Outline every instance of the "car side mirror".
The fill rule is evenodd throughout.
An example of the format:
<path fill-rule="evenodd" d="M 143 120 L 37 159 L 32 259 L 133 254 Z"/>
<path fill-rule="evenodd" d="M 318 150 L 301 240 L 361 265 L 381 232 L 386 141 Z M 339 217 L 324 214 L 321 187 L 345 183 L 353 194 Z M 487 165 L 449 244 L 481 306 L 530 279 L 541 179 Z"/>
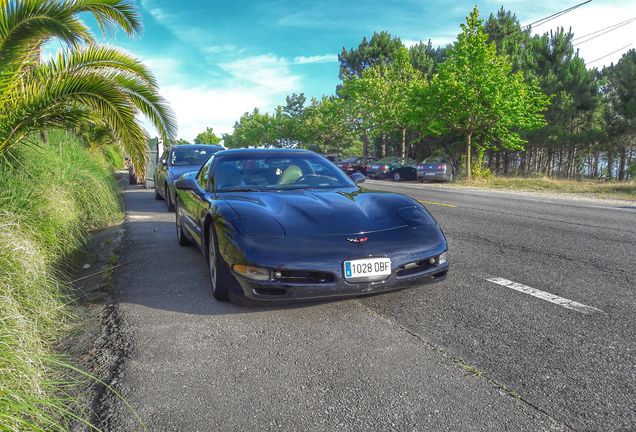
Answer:
<path fill-rule="evenodd" d="M 351 174 L 350 177 L 355 184 L 360 184 L 365 182 L 366 178 L 364 175 L 358 172 L 355 172 Z"/>
<path fill-rule="evenodd" d="M 192 179 L 188 178 L 184 178 L 184 179 L 177 180 L 175 183 L 175 188 L 178 190 L 182 190 L 186 191 L 189 190 L 194 191 L 198 190 L 197 183 Z"/>

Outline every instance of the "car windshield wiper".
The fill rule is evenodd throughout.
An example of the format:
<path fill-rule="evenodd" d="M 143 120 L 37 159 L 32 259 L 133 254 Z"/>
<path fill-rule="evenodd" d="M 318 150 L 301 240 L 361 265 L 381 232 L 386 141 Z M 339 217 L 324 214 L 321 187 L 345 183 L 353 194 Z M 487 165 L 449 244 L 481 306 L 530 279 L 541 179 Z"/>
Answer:
<path fill-rule="evenodd" d="M 218 192 L 222 193 L 223 192 L 258 192 L 262 190 L 254 188 L 248 187 L 233 187 L 231 188 L 224 188 L 217 191 Z"/>

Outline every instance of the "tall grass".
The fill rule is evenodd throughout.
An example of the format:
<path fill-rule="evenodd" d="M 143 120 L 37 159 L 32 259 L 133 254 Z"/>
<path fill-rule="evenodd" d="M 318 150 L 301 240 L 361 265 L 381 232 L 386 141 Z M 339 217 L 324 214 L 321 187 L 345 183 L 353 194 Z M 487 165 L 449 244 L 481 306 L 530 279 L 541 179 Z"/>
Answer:
<path fill-rule="evenodd" d="M 53 347 L 68 328 L 69 316 L 64 306 L 66 287 L 63 275 L 57 270 L 67 256 L 82 246 L 90 230 L 106 226 L 121 217 L 121 197 L 108 164 L 103 157 L 90 153 L 69 135 L 58 131 L 50 131 L 47 142 L 37 147 L 17 147 L 6 160 L 0 161 L 0 430 L 19 431 L 48 431 L 67 430 L 67 420 L 77 415 L 73 397 L 69 396 L 67 374 L 59 368 Z"/>

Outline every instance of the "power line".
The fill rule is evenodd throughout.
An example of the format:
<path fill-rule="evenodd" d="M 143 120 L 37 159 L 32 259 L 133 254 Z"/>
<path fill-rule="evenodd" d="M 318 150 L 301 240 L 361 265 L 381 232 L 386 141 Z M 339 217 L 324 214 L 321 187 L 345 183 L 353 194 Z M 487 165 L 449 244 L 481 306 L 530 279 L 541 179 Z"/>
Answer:
<path fill-rule="evenodd" d="M 597 34 L 574 44 L 574 47 L 585 43 L 595 39 L 606 34 L 616 30 L 629 24 L 636 21 L 636 17 L 622 23 L 607 27 L 606 29 L 602 29 L 594 33 L 599 33 Z M 576 38 L 579 39 L 585 37 L 584 35 L 580 38 Z"/>
<path fill-rule="evenodd" d="M 629 44 L 624 46 L 601 57 L 598 58 L 586 64 L 588 65 L 592 64 L 607 57 L 611 56 L 611 55 L 623 50 L 624 49 L 632 45 L 632 43 Z"/>
<path fill-rule="evenodd" d="M 520 27 L 520 30 L 514 29 L 503 34 L 502 37 L 506 37 L 511 35 L 516 32 L 530 29 L 533 26 L 539 26 L 570 12 L 582 6 L 591 2 L 593 0 L 587 0 L 583 2 L 570 7 L 540 19 L 529 24 L 524 26 Z"/>
<path fill-rule="evenodd" d="M 635 20 L 636 20 L 636 17 L 623 21 L 618 23 L 616 23 L 611 25 L 600 29 L 590 33 L 574 38 L 573 41 L 575 41 L 594 35 L 607 29 L 608 29 L 620 26 L 631 22 Z"/>
<path fill-rule="evenodd" d="M 557 18 L 574 10 L 578 8 L 591 2 L 593 0 L 587 0 L 583 2 L 563 10 L 555 13 L 546 17 L 533 22 L 523 27 L 524 29 L 528 29 L 534 26 L 537 27 Z"/>

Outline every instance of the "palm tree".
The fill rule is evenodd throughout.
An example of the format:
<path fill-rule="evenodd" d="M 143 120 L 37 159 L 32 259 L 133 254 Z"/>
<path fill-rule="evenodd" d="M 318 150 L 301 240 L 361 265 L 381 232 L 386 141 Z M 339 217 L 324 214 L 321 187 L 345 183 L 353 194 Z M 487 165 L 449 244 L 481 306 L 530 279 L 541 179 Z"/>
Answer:
<path fill-rule="evenodd" d="M 49 128 L 76 130 L 92 120 L 97 119 L 108 126 L 114 136 L 131 156 L 138 173 L 143 174 L 147 158 L 147 137 L 136 116 L 140 113 L 148 118 L 167 142 L 174 140 L 176 128 L 175 119 L 165 100 L 159 95 L 157 83 L 151 72 L 139 61 L 120 49 L 96 43 L 88 27 L 78 18 L 78 13 L 89 12 L 94 16 L 103 32 L 119 27 L 132 37 L 141 31 L 141 21 L 134 3 L 129 0 L 2 0 L 0 8 L 0 154 L 15 145 L 29 140 L 34 133 Z M 41 45 L 54 38 L 62 41 L 67 47 L 56 56 L 41 63 L 38 58 Z"/>

